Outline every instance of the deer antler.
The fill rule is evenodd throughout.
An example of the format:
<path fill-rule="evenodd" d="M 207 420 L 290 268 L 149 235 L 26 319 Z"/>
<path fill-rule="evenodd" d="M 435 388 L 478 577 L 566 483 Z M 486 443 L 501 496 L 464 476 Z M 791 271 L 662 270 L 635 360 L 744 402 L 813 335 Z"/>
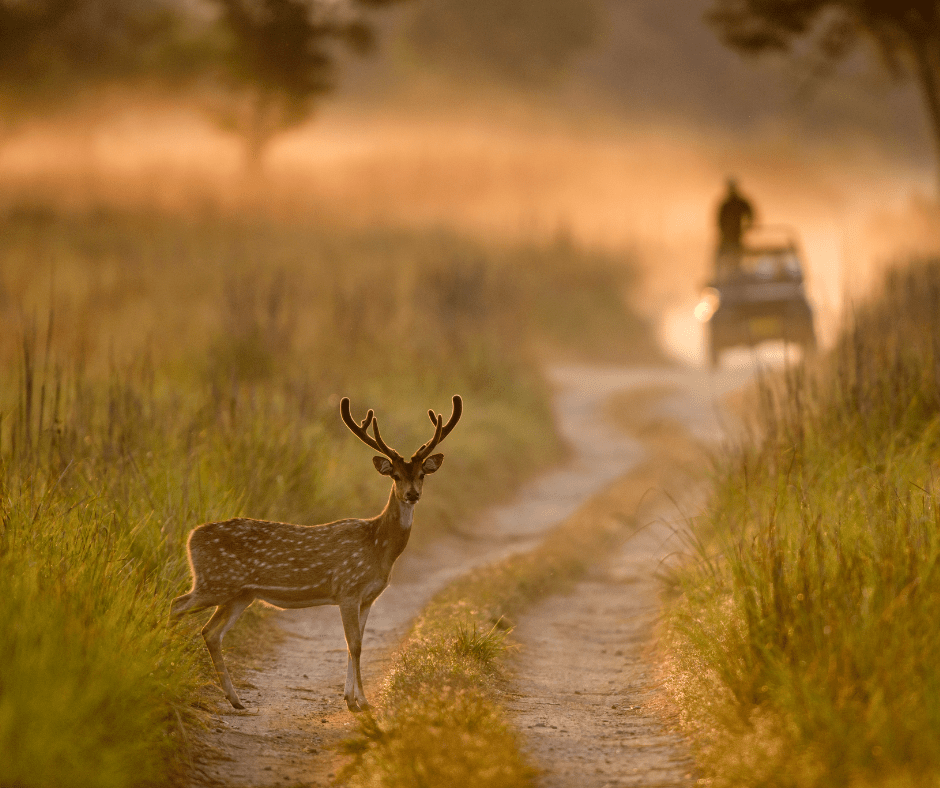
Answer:
<path fill-rule="evenodd" d="M 442 415 L 429 410 L 428 414 L 431 421 L 435 426 L 435 433 L 431 440 L 420 447 L 412 456 L 412 461 L 421 461 L 430 455 L 431 451 L 450 433 L 462 415 L 462 398 L 458 395 L 453 395 L 452 414 L 445 426 Z"/>
<path fill-rule="evenodd" d="M 340 406 L 342 419 L 348 428 L 364 443 L 391 459 L 402 457 L 395 450 L 387 446 L 382 439 L 379 431 L 378 422 L 374 416 L 374 412 L 370 409 L 361 424 L 356 424 L 351 415 L 349 398 L 345 397 L 341 400 Z M 367 430 L 371 423 L 375 438 L 369 435 Z"/>

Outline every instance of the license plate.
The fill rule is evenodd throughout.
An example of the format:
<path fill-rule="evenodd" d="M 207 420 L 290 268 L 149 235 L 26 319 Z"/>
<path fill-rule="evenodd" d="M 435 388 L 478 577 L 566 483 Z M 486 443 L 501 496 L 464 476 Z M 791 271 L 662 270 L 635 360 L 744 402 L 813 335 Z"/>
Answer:
<path fill-rule="evenodd" d="M 768 338 L 781 336 L 781 327 L 779 318 L 775 317 L 762 317 L 749 320 L 749 327 L 752 337 L 759 338 Z"/>

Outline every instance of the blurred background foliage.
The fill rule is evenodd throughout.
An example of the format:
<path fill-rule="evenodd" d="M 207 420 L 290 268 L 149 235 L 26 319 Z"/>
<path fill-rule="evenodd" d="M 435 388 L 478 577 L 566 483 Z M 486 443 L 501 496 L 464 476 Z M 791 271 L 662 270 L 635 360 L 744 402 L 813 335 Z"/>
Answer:
<path fill-rule="evenodd" d="M 272 138 L 309 120 L 325 95 L 338 88 L 379 102 L 423 77 L 443 78 L 457 91 L 496 86 L 522 92 L 548 92 L 564 104 L 572 92 L 597 96 L 637 117 L 661 114 L 727 128 L 754 129 L 770 121 L 797 120 L 804 131 L 868 130 L 929 155 L 937 65 L 929 53 L 919 69 L 918 53 L 937 36 L 937 13 L 930 3 L 857 4 L 823 0 L 802 4 L 748 3 L 743 0 L 687 0 L 668 9 L 650 0 L 628 3 L 617 0 L 483 0 L 465 4 L 447 0 L 1 0 L 0 15 L 0 126 L 7 133 L 25 120 L 49 112 L 60 113 L 79 102 L 107 104 L 109 116 L 130 103 L 153 100 L 198 107 L 210 121 L 242 138 L 247 166 L 257 168 Z M 744 52 L 770 51 L 761 64 L 743 67 L 718 41 Z M 925 89 L 919 98 L 898 88 L 890 76 L 908 73 Z M 871 39 L 882 58 L 868 57 L 857 41 Z M 355 63 L 366 55 L 372 65 Z"/>
<path fill-rule="evenodd" d="M 894 77 L 912 77 L 919 89 L 930 125 L 935 149 L 940 157 L 940 57 L 937 53 L 940 42 L 940 4 L 928 1 L 898 2 L 894 0 L 808 0 L 796 3 L 785 0 L 716 0 L 707 18 L 729 47 L 750 55 L 772 52 L 792 52 L 801 42 L 812 60 L 811 77 L 816 78 L 831 73 L 838 62 L 847 58 L 864 42 L 872 44 L 877 57 Z"/>
<path fill-rule="evenodd" d="M 179 99 L 183 93 L 197 96 L 212 117 L 244 138 L 248 165 L 256 167 L 267 144 L 275 134 L 309 118 L 315 98 L 333 88 L 335 61 L 342 46 L 364 55 L 373 45 L 372 29 L 367 22 L 367 10 L 397 2 L 393 0 L 352 0 L 326 3 L 303 0 L 4 0 L 0 5 L 0 85 L 3 121 L 7 128 L 25 117 L 55 110 L 96 93 L 119 90 L 126 101 L 128 90 L 154 89 Z"/>
<path fill-rule="evenodd" d="M 598 41 L 603 29 L 602 8 L 591 0 L 483 0 L 471 4 L 457 0 L 421 0 L 412 13 L 406 31 L 406 39 L 416 58 L 462 82 L 477 82 L 481 79 L 526 87 L 557 83 L 569 70 L 575 57 L 582 54 Z"/>
<path fill-rule="evenodd" d="M 132 83 L 181 75 L 192 64 L 189 59 L 191 39 L 180 5 L 168 0 L 6 0 L 0 6 L 0 89 L 3 100 L 3 123 L 7 129 L 17 120 L 31 114 L 63 109 L 61 104 L 89 98 L 89 93 L 117 83 Z"/>

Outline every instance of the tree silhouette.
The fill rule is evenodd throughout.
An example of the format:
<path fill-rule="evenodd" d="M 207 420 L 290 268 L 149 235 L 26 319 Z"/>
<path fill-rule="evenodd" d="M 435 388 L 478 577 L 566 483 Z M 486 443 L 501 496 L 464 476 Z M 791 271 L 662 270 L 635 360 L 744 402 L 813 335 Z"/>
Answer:
<path fill-rule="evenodd" d="M 932 129 L 936 158 L 938 189 L 940 194 L 940 2 L 936 0 L 716 0 L 706 16 L 726 45 L 740 52 L 753 55 L 773 51 L 789 52 L 797 40 L 810 40 L 822 63 L 835 63 L 851 51 L 859 40 L 868 39 L 875 47 L 892 74 L 912 74 L 919 84 Z"/>
<path fill-rule="evenodd" d="M 374 48 L 374 35 L 364 18 L 367 9 L 392 4 L 395 0 L 215 0 L 221 11 L 221 36 L 219 58 L 222 100 L 213 111 L 217 121 L 244 137 L 248 170 L 255 173 L 260 169 L 264 152 L 276 135 L 307 120 L 313 112 L 318 98 L 334 89 L 337 57 L 343 47 L 359 54 L 366 54 Z"/>
<path fill-rule="evenodd" d="M 105 84 L 137 79 L 163 70 L 174 60 L 167 45 L 179 19 L 171 0 L 0 0 L 0 122 L 6 132 L 22 119 L 45 110 L 57 109 Z"/>

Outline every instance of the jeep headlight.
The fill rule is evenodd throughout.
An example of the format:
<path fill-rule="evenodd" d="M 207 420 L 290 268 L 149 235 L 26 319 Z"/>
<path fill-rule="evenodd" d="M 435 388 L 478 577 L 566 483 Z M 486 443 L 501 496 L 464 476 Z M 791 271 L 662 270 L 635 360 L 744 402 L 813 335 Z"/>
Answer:
<path fill-rule="evenodd" d="M 708 287 L 703 291 L 701 299 L 694 309 L 695 317 L 702 322 L 708 322 L 720 306 L 720 293 L 715 287 Z"/>

